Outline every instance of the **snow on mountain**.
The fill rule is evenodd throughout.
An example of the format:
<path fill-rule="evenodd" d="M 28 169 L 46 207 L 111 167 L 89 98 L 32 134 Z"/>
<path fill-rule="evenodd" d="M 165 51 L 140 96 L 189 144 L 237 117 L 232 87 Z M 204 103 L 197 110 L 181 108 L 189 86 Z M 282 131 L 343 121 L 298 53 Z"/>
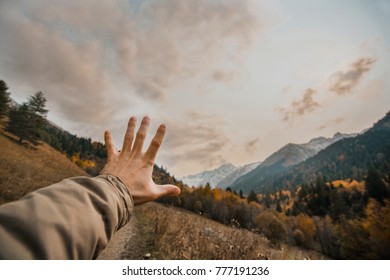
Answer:
<path fill-rule="evenodd" d="M 216 187 L 220 181 L 237 169 L 237 167 L 229 163 L 230 164 L 225 164 L 213 170 L 206 171 L 193 175 L 189 175 L 182 178 L 181 179 L 184 183 L 190 186 L 196 186 L 194 187 L 206 185 L 208 182 L 212 188 Z"/>
<path fill-rule="evenodd" d="M 307 143 L 301 144 L 294 144 L 290 143 L 286 145 L 279 150 L 274 153 L 265 160 L 261 165 L 261 166 L 265 167 L 273 165 L 279 162 L 285 167 L 288 167 L 299 163 L 313 156 L 330 145 L 344 138 L 353 137 L 358 134 L 348 134 L 336 133 L 332 138 L 320 137 L 312 139 Z"/>
<path fill-rule="evenodd" d="M 307 143 L 301 144 L 288 144 L 270 156 L 263 162 L 258 162 L 238 167 L 231 164 L 225 164 L 213 170 L 206 171 L 193 175 L 189 175 L 182 178 L 181 179 L 184 183 L 190 186 L 203 186 L 209 183 L 212 188 L 217 187 L 225 188 L 231 185 L 238 180 L 245 177 L 245 175 L 253 173 L 258 169 L 260 171 L 267 167 L 280 166 L 284 168 L 297 164 L 313 156 L 323 149 L 341 139 L 354 136 L 357 134 L 345 134 L 337 133 L 331 138 L 319 137 L 311 140 Z"/>
<path fill-rule="evenodd" d="M 353 137 L 357 134 L 345 134 L 337 133 L 331 138 L 319 137 L 311 140 L 307 143 L 301 144 L 287 144 L 264 160 L 264 162 L 248 173 L 240 177 L 228 186 L 235 190 L 244 189 L 249 190 L 260 186 L 270 177 L 282 173 L 291 167 L 304 161 L 313 156 L 330 145 L 344 138 Z"/>
<path fill-rule="evenodd" d="M 239 178 L 250 172 L 260 165 L 262 163 L 260 162 L 255 162 L 257 163 L 253 163 L 242 166 L 237 168 L 227 176 L 217 183 L 217 186 L 222 188 L 226 188 Z"/>

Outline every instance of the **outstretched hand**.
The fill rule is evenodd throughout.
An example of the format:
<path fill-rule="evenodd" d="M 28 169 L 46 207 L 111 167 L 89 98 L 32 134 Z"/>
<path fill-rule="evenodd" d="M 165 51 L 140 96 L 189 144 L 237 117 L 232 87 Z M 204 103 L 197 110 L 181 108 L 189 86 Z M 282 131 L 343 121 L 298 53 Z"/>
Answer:
<path fill-rule="evenodd" d="M 176 195 L 180 194 L 180 189 L 173 185 L 156 185 L 152 179 L 152 175 L 154 163 L 157 153 L 162 143 L 166 130 L 165 125 L 160 125 L 149 147 L 145 153 L 142 152 L 144 142 L 146 137 L 150 121 L 149 117 L 144 117 L 134 140 L 134 134 L 137 121 L 136 117 L 131 117 L 129 121 L 124 140 L 122 151 L 118 152 L 113 142 L 112 134 L 108 131 L 105 132 L 105 141 L 107 152 L 107 162 L 101 173 L 102 175 L 107 173 L 119 177 L 127 187 L 133 199 L 135 205 L 139 205 L 156 199 L 163 196 L 170 195 Z"/>

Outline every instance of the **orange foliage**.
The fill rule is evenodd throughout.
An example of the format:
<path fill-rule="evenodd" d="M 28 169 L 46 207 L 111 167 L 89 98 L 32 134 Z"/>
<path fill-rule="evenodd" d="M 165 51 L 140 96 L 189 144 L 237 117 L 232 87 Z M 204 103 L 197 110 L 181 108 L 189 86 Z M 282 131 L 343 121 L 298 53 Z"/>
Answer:
<path fill-rule="evenodd" d="M 360 182 L 359 182 L 355 180 L 346 179 L 344 180 L 338 180 L 332 181 L 333 186 L 337 187 L 341 186 L 340 185 L 346 189 L 353 191 L 358 191 L 362 193 L 365 191 L 365 185 L 364 181 Z M 329 184 L 328 182 L 327 184 Z"/>
<path fill-rule="evenodd" d="M 312 240 L 313 240 L 316 234 L 316 227 L 312 219 L 307 215 L 302 213 L 297 216 L 297 225 L 298 229 L 302 231 L 307 238 L 307 239 Z"/>
<path fill-rule="evenodd" d="M 223 196 L 222 190 L 220 188 L 216 188 L 212 190 L 212 194 L 215 201 L 219 201 L 222 200 Z"/>
<path fill-rule="evenodd" d="M 71 157 L 71 161 L 76 164 L 83 169 L 85 169 L 89 167 L 92 168 L 96 166 L 96 165 L 95 161 L 94 161 L 87 159 L 84 160 L 80 158 L 80 154 L 78 152 Z"/>
<path fill-rule="evenodd" d="M 363 226 L 365 230 L 369 233 L 371 241 L 376 248 L 375 252 L 379 255 L 372 257 L 376 258 L 380 258 L 389 257 L 390 253 L 390 201 L 385 199 L 385 204 L 386 205 L 382 206 L 375 200 L 371 198 L 366 208 L 366 212 L 367 218 L 363 222 Z"/>

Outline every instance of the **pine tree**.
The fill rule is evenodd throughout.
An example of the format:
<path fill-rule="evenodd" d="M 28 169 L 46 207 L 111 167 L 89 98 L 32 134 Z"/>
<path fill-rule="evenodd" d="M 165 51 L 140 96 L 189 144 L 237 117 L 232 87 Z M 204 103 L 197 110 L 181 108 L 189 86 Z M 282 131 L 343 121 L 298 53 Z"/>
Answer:
<path fill-rule="evenodd" d="M 1 120 L 3 116 L 7 115 L 7 114 L 9 110 L 9 104 L 10 100 L 9 96 L 10 94 L 11 93 L 7 92 L 8 88 L 6 83 L 2 80 L 0 80 L 0 120 Z"/>
<path fill-rule="evenodd" d="M 6 130 L 10 132 L 19 137 L 19 142 L 21 143 L 25 140 L 30 141 L 33 145 L 37 145 L 41 134 L 46 124 L 46 115 L 49 110 L 45 109 L 46 100 L 41 92 L 39 92 L 34 95 L 30 97 L 28 101 L 24 103 L 18 108 L 14 108 L 10 110 L 9 117 L 10 119 L 7 125 Z"/>
<path fill-rule="evenodd" d="M 282 212 L 282 209 L 280 204 L 280 200 L 277 200 L 276 209 L 278 212 Z"/>
<path fill-rule="evenodd" d="M 247 201 L 248 199 L 248 203 L 253 201 L 254 202 L 258 202 L 258 198 L 256 193 L 255 193 L 253 189 L 248 196 Z"/>
<path fill-rule="evenodd" d="M 384 183 L 381 178 L 379 174 L 376 170 L 372 169 L 369 169 L 365 184 L 366 190 L 369 196 L 375 199 L 382 204 L 383 204 L 383 199 L 388 198 L 389 194 Z"/>

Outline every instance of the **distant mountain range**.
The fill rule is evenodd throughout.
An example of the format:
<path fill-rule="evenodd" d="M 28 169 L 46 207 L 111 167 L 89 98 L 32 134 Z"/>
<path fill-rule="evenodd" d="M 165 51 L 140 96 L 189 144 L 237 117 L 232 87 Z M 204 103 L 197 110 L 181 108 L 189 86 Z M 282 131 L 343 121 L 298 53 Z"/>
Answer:
<path fill-rule="evenodd" d="M 233 171 L 227 176 L 223 179 L 217 183 L 217 186 L 221 188 L 226 188 L 236 181 L 239 178 L 250 172 L 260 165 L 262 163 L 260 162 L 256 162 L 254 163 L 248 164 L 237 168 Z"/>
<path fill-rule="evenodd" d="M 206 171 L 193 175 L 186 176 L 180 179 L 187 185 L 196 187 L 200 186 L 205 186 L 208 182 L 212 188 L 218 187 L 225 188 L 237 180 L 237 179 L 251 171 L 261 164 L 261 162 L 257 162 L 237 167 L 230 163 L 222 165 L 217 168 L 212 170 Z"/>
<path fill-rule="evenodd" d="M 220 181 L 227 177 L 228 176 L 238 168 L 232 164 L 228 163 L 230 164 L 225 164 L 213 170 L 206 171 L 193 175 L 186 176 L 180 179 L 184 182 L 184 183 L 190 186 L 195 186 L 195 187 L 207 185 L 205 184 L 209 183 L 212 188 L 216 187 Z"/>
<path fill-rule="evenodd" d="M 259 162 L 248 164 L 243 166 L 237 167 L 232 164 L 225 164 L 213 170 L 206 171 L 193 175 L 186 176 L 181 179 L 185 184 L 192 186 L 202 186 L 209 183 L 212 188 L 217 187 L 226 188 L 232 185 L 248 175 L 257 177 L 262 176 L 266 176 L 270 170 L 273 170 L 273 174 L 284 171 L 287 167 L 295 165 L 318 153 L 321 150 L 325 148 L 329 145 L 341 139 L 354 136 L 357 134 L 345 134 L 337 133 L 331 138 L 320 137 L 315 138 L 304 144 L 288 144 L 270 156 L 263 162 Z M 260 172 L 255 172 L 255 170 L 260 170 Z M 260 173 L 265 172 L 265 174 Z"/>
<path fill-rule="evenodd" d="M 331 138 L 319 137 L 311 140 L 307 143 L 301 144 L 287 144 L 264 160 L 264 162 L 255 169 L 247 174 L 239 178 L 229 186 L 237 190 L 241 189 L 246 191 L 259 188 L 263 183 L 266 180 L 270 177 L 284 172 L 291 167 L 296 165 L 304 161 L 313 156 L 330 145 L 342 139 L 356 136 L 358 134 L 345 134 L 337 133 Z"/>
<path fill-rule="evenodd" d="M 390 169 L 390 111 L 385 117 L 376 123 L 373 127 L 358 135 L 349 135 L 337 134 L 332 138 L 327 140 L 323 138 L 312 139 L 308 144 L 298 145 L 288 144 L 265 160 L 262 164 L 252 171 L 236 180 L 230 187 L 234 190 L 242 189 L 245 193 L 253 190 L 261 192 L 283 188 L 293 188 L 301 184 L 314 182 L 319 177 L 324 177 L 328 180 L 347 179 L 347 178 L 363 180 L 369 169 L 374 169 L 386 177 Z"/>

